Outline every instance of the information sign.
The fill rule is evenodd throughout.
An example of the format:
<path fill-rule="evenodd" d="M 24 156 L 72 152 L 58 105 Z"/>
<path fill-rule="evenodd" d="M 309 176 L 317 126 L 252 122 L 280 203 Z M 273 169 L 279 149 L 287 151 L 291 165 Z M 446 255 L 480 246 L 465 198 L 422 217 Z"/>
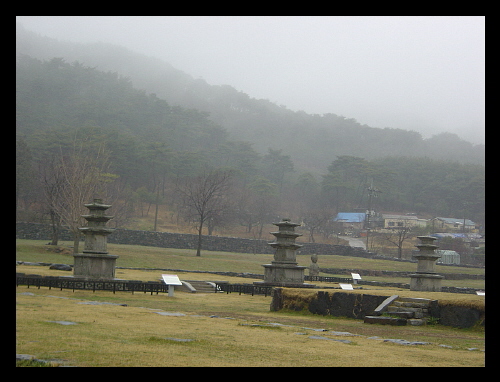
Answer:
<path fill-rule="evenodd" d="M 351 284 L 347 284 L 339 283 L 339 284 L 341 288 L 341 289 L 348 290 L 352 290 L 354 289 L 352 285 Z"/>
<path fill-rule="evenodd" d="M 162 278 L 166 285 L 182 285 L 182 283 L 179 279 L 177 275 L 163 274 L 162 273 Z"/>
<path fill-rule="evenodd" d="M 163 274 L 162 273 L 162 278 L 164 282 L 168 285 L 168 296 L 173 297 L 174 295 L 174 285 L 182 285 L 182 283 L 179 279 L 177 275 Z"/>

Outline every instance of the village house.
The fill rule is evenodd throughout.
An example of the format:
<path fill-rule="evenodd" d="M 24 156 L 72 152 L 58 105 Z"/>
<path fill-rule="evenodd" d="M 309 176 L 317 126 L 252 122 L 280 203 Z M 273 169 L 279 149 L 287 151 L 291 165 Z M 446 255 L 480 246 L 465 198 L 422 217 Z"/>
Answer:
<path fill-rule="evenodd" d="M 382 214 L 385 229 L 396 229 L 406 227 L 418 227 L 422 226 L 425 227 L 429 221 L 426 219 L 420 219 L 414 215 L 400 215 L 386 214 Z"/>
<path fill-rule="evenodd" d="M 343 212 L 338 214 L 333 220 L 337 224 L 336 229 L 340 234 L 353 234 L 355 235 L 364 228 L 365 221 L 366 217 L 366 213 L 350 212 Z"/>
<path fill-rule="evenodd" d="M 473 233 L 478 232 L 477 228 L 475 223 L 468 219 L 458 218 L 452 218 L 436 217 L 431 220 L 432 227 L 434 232 L 438 231 L 449 232 L 469 232 Z M 464 228 L 464 219 L 465 221 L 465 231 Z"/>

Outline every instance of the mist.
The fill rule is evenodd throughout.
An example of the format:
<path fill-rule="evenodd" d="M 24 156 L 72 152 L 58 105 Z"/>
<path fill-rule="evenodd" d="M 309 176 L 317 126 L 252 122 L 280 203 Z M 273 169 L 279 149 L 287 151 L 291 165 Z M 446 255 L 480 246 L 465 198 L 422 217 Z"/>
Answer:
<path fill-rule="evenodd" d="M 485 142 L 485 16 L 219 16 L 16 16 L 16 20 L 28 30 L 53 38 L 75 42 L 102 42 L 120 45 L 136 52 L 159 58 L 194 77 L 203 79 L 211 85 L 229 85 L 255 98 L 262 98 L 296 111 L 302 110 L 310 114 L 332 113 L 354 119 L 371 127 L 389 127 L 417 131 L 426 137 L 445 131 L 454 133 L 475 144 Z"/>

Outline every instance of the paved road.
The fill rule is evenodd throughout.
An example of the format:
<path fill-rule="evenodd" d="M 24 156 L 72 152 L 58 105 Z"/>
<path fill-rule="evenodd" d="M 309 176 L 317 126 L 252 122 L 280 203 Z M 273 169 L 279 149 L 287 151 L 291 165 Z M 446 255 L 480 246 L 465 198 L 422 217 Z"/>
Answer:
<path fill-rule="evenodd" d="M 362 238 L 356 238 L 349 236 L 340 236 L 338 237 L 348 241 L 349 241 L 349 245 L 352 247 L 360 247 L 364 249 L 366 249 L 366 239 Z"/>

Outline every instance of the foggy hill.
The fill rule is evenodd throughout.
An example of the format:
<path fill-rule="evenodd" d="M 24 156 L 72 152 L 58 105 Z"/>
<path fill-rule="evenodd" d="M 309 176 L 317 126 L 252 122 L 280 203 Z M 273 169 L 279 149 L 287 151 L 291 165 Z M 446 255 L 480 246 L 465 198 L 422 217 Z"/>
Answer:
<path fill-rule="evenodd" d="M 152 93 L 169 104 L 208 112 L 212 121 L 226 129 L 230 139 L 251 142 L 258 152 L 265 153 L 268 148 L 279 149 L 291 156 L 298 169 L 311 171 L 317 173 L 323 171 L 339 155 L 350 155 L 371 159 L 389 156 L 415 156 L 477 164 L 484 164 L 484 145 L 474 145 L 451 133 L 443 133 L 424 140 L 419 133 L 396 128 L 375 128 L 360 124 L 354 119 L 334 114 L 312 115 L 301 111 L 295 112 L 267 100 L 253 98 L 247 94 L 228 85 L 219 86 L 211 85 L 200 79 L 196 79 L 162 60 L 135 53 L 120 46 L 101 43 L 86 44 L 66 42 L 41 36 L 17 25 L 16 36 L 16 55 L 22 54 L 45 60 L 60 57 L 70 63 L 76 61 L 104 72 L 115 72 L 130 79 L 134 87 Z"/>

